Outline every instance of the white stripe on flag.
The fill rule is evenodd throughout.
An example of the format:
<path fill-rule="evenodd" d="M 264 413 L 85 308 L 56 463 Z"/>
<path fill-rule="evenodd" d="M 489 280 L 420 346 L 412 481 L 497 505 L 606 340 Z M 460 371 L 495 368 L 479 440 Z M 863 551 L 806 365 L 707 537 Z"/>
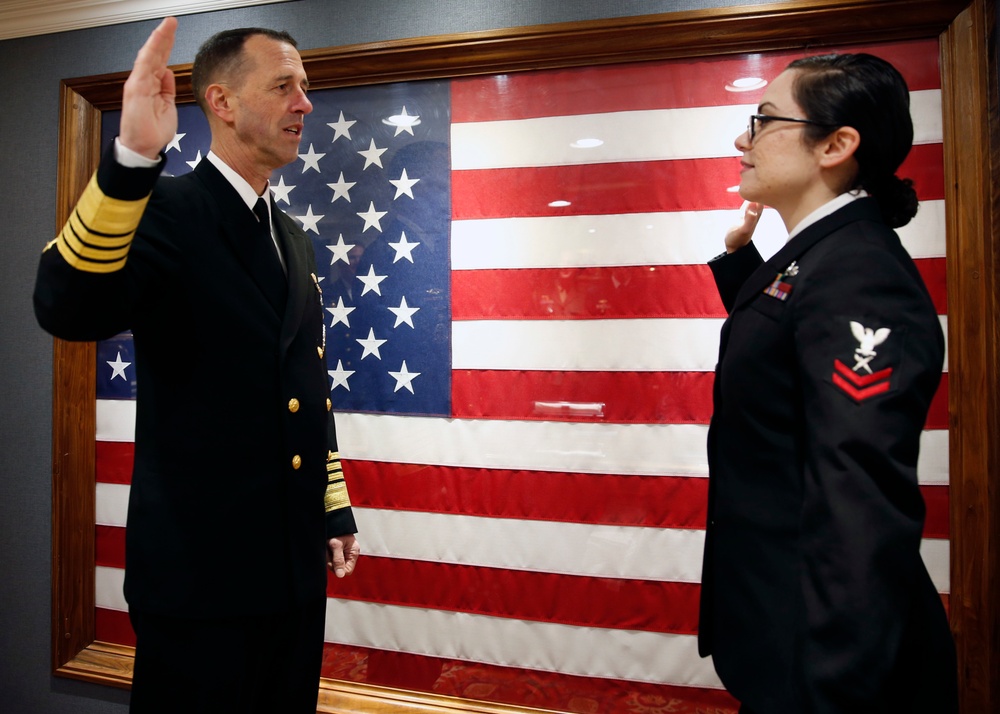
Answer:
<path fill-rule="evenodd" d="M 337 413 L 335 417 L 342 458 L 349 459 L 503 469 L 522 469 L 560 472 L 702 476 L 707 475 L 706 439 L 707 426 L 680 424 L 606 424 L 488 420 L 451 420 L 439 418 Z"/>
<path fill-rule="evenodd" d="M 571 575 L 696 583 L 700 580 L 704 535 L 702 530 L 597 525 L 551 521 L 521 520 L 356 507 L 354 511 L 364 542 L 364 552 L 370 555 L 435 562 Z M 123 527 L 126 521 L 129 486 L 117 484 L 98 484 L 97 495 L 99 525 Z"/>
<path fill-rule="evenodd" d="M 136 400 L 129 400 L 97 399 L 96 410 L 96 441 L 122 442 L 134 442 L 136 411 Z"/>
<path fill-rule="evenodd" d="M 684 371 L 713 372 L 718 359 L 719 337 L 723 320 L 712 318 L 661 318 L 657 319 L 505 320 L 455 320 L 452 325 L 453 369 L 465 369 L 607 371 Z"/>
<path fill-rule="evenodd" d="M 557 217 L 522 217 L 491 219 L 457 220 L 452 223 L 451 256 L 453 270 L 624 266 L 631 265 L 670 265 L 703 264 L 719 253 L 725 232 L 739 220 L 739 212 L 732 210 L 698 211 L 565 216 Z M 690 241 L 683 237 L 693 235 L 716 236 L 718 240 Z"/>
<path fill-rule="evenodd" d="M 124 597 L 123 589 L 124 585 L 124 570 L 122 569 L 97 565 L 95 569 L 95 605 L 100 608 L 122 611 L 127 611 L 128 607 Z"/>
<path fill-rule="evenodd" d="M 631 111 L 452 124 L 453 170 L 590 164 L 738 156 L 733 141 L 742 127 L 745 131 L 749 115 L 757 111 L 754 105 L 723 106 Z M 599 146 L 581 149 L 572 146 L 577 140 L 599 138 L 604 142 Z"/>
<path fill-rule="evenodd" d="M 340 412 L 335 417 L 342 457 L 346 459 L 503 469 L 520 469 L 565 472 L 686 476 L 707 476 L 706 426 L 682 424 L 607 424 L 489 420 L 463 420 L 428 417 L 407 417 Z M 927 430 L 922 433 L 918 472 L 919 483 L 926 485 L 948 485 L 948 434 L 946 430 Z M 97 400 L 98 421 L 105 425 L 96 438 L 103 441 L 130 441 L 134 426 L 134 402 L 122 400 Z"/>
<path fill-rule="evenodd" d="M 722 318 L 651 318 L 647 319 L 513 320 L 455 320 L 452 324 L 452 356 L 454 369 L 489 370 L 692 372 L 714 372 L 717 361 Z M 939 319 L 946 337 L 945 372 L 947 367 L 947 316 L 940 315 Z"/>
<path fill-rule="evenodd" d="M 946 539 L 931 539 L 923 538 L 921 542 L 920 549 L 921 555 L 933 583 L 939 593 L 950 593 L 950 541 Z"/>
<path fill-rule="evenodd" d="M 452 169 L 457 170 L 569 165 L 660 160 L 677 160 L 739 156 L 733 142 L 746 128 L 749 116 L 757 111 L 756 104 L 736 105 L 618 112 L 511 120 L 459 123 L 452 124 Z M 935 89 L 911 92 L 911 113 L 914 118 L 915 143 L 938 143 L 942 142 L 941 91 Z M 571 145 L 578 139 L 599 138 L 605 143 L 594 148 L 580 149 Z"/>
<path fill-rule="evenodd" d="M 930 258 L 943 258 L 946 254 L 946 231 L 945 202 L 941 200 L 926 200 L 919 203 L 917 215 L 905 226 L 895 229 L 910 256 L 915 259 Z"/>
<path fill-rule="evenodd" d="M 464 565 L 593 577 L 697 583 L 700 578 L 704 531 L 692 529 L 666 529 L 602 526 L 556 522 L 485 518 L 418 512 L 406 512 L 364 508 L 355 508 L 365 552 L 370 555 Z M 936 588 L 941 592 L 949 592 L 950 564 L 949 540 L 924 538 L 921 542 L 921 555 Z M 98 492 L 98 502 L 109 497 L 111 489 L 121 491 L 127 499 L 128 486 L 116 485 Z M 122 511 L 109 520 L 109 524 L 123 526 L 126 514 Z M 546 548 L 538 548 L 537 543 L 546 543 Z M 109 511 L 113 504 L 103 506 Z"/>
<path fill-rule="evenodd" d="M 917 215 L 905 226 L 896 230 L 904 247 L 912 258 L 944 258 L 946 249 L 945 208 L 943 200 L 928 200 L 920 203 Z M 786 243 L 788 233 L 776 211 L 767 208 L 763 214 L 754 235 L 754 244 L 765 259 L 769 258 Z M 722 245 L 721 238 L 712 242 L 713 248 L 718 248 Z M 735 220 L 726 225 L 727 229 L 735 224 Z M 730 215 L 739 217 L 739 212 L 730 212 Z M 725 232 L 714 235 L 723 236 Z M 720 253 L 721 248 L 712 255 Z"/>
<path fill-rule="evenodd" d="M 704 530 L 594 525 L 590 524 L 493 518 L 354 507 L 359 529 L 364 536 L 365 552 L 369 554 L 426 561 L 583 576 L 694 583 L 700 582 L 705 534 Z"/>
<path fill-rule="evenodd" d="M 328 598 L 326 639 L 331 642 L 528 669 L 602 678 L 717 688 L 721 687 L 710 658 L 698 657 L 696 636 L 584 627 L 455 612 L 377 604 Z"/>
<path fill-rule="evenodd" d="M 910 93 L 910 111 L 914 127 L 914 144 L 922 144 L 943 143 L 942 101 L 940 89 L 928 90 L 914 91 Z"/>
<path fill-rule="evenodd" d="M 704 264 L 722 251 L 724 234 L 741 219 L 739 209 L 671 212 L 459 220 L 452 222 L 451 257 L 453 270 L 586 267 Z M 944 202 L 939 199 L 920 202 L 918 213 L 910 223 L 896 231 L 912 258 L 944 257 L 945 253 L 945 225 Z M 765 259 L 773 254 L 787 241 L 787 232 L 776 211 L 766 209 L 755 232 L 754 243 Z M 696 241 L 684 238 L 692 235 L 704 237 Z"/>
<path fill-rule="evenodd" d="M 115 526 L 124 527 L 127 521 L 128 501 L 130 490 L 130 486 L 126 484 L 114 484 L 97 482 L 95 492 L 95 524 L 105 526 Z"/>

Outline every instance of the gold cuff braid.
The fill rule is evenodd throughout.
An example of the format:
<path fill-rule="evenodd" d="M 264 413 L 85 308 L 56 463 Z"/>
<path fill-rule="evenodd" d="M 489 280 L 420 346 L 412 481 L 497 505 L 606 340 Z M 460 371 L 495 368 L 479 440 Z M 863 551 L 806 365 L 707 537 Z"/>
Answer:
<path fill-rule="evenodd" d="M 325 510 L 328 512 L 352 506 L 350 500 L 343 474 L 339 453 L 330 451 L 327 458 L 327 465 L 328 483 L 325 495 Z"/>

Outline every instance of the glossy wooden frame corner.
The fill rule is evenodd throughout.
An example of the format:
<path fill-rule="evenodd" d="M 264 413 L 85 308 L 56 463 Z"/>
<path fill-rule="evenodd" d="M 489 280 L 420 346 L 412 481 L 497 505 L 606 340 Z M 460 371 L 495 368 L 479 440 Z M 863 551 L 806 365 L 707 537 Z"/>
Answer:
<path fill-rule="evenodd" d="M 963 712 L 1000 711 L 1000 488 L 1000 271 L 1000 129 L 993 1 L 862 0 L 794 0 L 787 2 L 412 39 L 308 51 L 302 54 L 313 88 L 322 88 L 515 71 L 933 37 L 940 37 L 946 194 L 949 315 L 951 571 L 950 617 L 958 648 Z M 95 641 L 94 591 L 95 345 L 56 341 L 54 349 L 53 456 L 53 669 L 57 675 L 122 687 L 131 685 L 132 649 Z M 61 95 L 56 230 L 62 225 L 97 164 L 102 111 L 119 108 L 125 73 L 63 81 Z M 494 714 L 535 711 L 521 708 L 323 679 L 318 711 L 363 714 L 472 712 Z M 190 66 L 177 67 L 178 101 L 191 102 Z"/>

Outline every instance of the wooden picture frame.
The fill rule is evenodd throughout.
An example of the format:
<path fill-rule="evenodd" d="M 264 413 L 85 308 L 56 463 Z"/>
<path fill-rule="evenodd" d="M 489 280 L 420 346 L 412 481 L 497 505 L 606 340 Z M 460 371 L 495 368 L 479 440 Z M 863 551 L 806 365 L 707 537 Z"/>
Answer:
<path fill-rule="evenodd" d="M 313 89 L 517 71 L 868 42 L 936 37 L 940 39 L 946 196 L 950 414 L 951 585 L 950 617 L 958 648 L 962 711 L 983 712 L 1000 709 L 1000 555 L 1000 370 L 1000 284 L 1000 200 L 997 171 L 1000 151 L 994 3 L 988 0 L 960 1 L 906 0 L 795 0 L 788 2 L 420 38 L 307 51 L 302 55 Z M 52 656 L 55 675 L 120 687 L 131 683 L 132 649 L 95 641 L 94 572 L 95 403 L 95 345 L 54 341 L 53 434 L 53 563 Z M 62 81 L 60 110 L 56 231 L 62 226 L 99 160 L 101 112 L 119 108 L 126 72 Z M 323 679 L 319 712 L 524 712 L 536 710 Z M 191 102 L 190 65 L 176 67 L 179 102 Z"/>

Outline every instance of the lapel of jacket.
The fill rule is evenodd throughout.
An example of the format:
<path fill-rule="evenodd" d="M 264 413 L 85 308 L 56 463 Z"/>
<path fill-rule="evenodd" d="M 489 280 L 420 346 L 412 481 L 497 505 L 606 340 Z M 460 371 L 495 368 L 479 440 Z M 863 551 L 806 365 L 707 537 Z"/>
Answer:
<path fill-rule="evenodd" d="M 769 259 L 759 266 L 743 285 L 740 290 L 730 314 L 734 313 L 760 294 L 770 284 L 775 280 L 775 276 L 785 271 L 792 262 L 797 260 L 821 240 L 849 223 L 864 219 L 871 220 L 879 220 L 879 212 L 876 201 L 870 198 L 863 198 L 854 201 L 809 226 L 790 240 Z"/>
<path fill-rule="evenodd" d="M 266 292 L 261 287 L 247 259 L 247 252 L 241 248 L 241 241 L 245 241 L 250 233 L 259 230 L 259 225 L 253 211 L 249 209 L 238 193 L 220 172 L 207 160 L 201 160 L 195 168 L 194 173 L 211 194 L 215 202 L 221 234 L 240 264 L 248 272 L 279 318 L 282 317 L 266 297 Z M 272 212 L 277 211 L 272 201 Z"/>
<path fill-rule="evenodd" d="M 310 263 L 308 251 L 313 251 L 312 242 L 287 214 L 278 209 L 272 199 L 271 210 L 276 220 L 277 232 L 286 264 L 289 293 L 281 332 L 280 345 L 282 354 L 286 351 L 300 326 L 305 312 L 306 303 L 310 299 L 322 300 L 317 294 L 318 282 L 309 269 Z"/>

